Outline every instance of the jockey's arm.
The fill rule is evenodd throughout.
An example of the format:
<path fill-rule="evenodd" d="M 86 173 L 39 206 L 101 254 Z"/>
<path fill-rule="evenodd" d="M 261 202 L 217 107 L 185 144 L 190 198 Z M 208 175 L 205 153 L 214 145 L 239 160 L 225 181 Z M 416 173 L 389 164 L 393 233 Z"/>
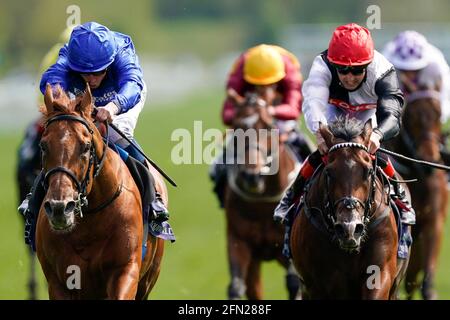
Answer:
<path fill-rule="evenodd" d="M 327 124 L 326 113 L 328 106 L 329 92 L 329 88 L 331 81 L 331 74 L 325 63 L 320 56 L 317 56 L 314 61 L 310 71 L 308 79 L 304 82 L 302 91 L 303 93 L 303 112 L 308 129 L 315 134 L 319 128 L 319 122 L 325 125 Z"/>
<path fill-rule="evenodd" d="M 449 120 L 450 116 L 450 68 L 444 56 L 441 51 L 440 58 L 437 62 L 438 63 L 441 76 L 442 83 L 441 90 L 441 122 L 444 123 Z"/>
<path fill-rule="evenodd" d="M 139 102 L 141 97 L 141 93 L 143 89 L 143 85 L 132 81 L 129 81 L 124 84 L 120 85 L 120 89 L 112 102 L 119 108 L 117 114 L 120 114 L 125 112 L 132 108 Z"/>
<path fill-rule="evenodd" d="M 440 76 L 441 86 L 440 90 L 441 110 L 441 123 L 446 123 L 450 117 L 450 68 L 442 55 L 442 59 L 438 63 Z"/>
<path fill-rule="evenodd" d="M 229 126 L 231 125 L 236 113 L 236 110 L 234 105 L 232 101 L 228 98 L 226 98 L 226 100 L 224 103 L 223 109 L 222 112 L 222 117 L 224 125 Z"/>
<path fill-rule="evenodd" d="M 296 66 L 292 63 L 290 59 L 285 59 L 285 63 L 286 75 L 284 79 L 282 79 L 280 85 L 282 86 L 283 94 L 282 104 L 276 106 L 274 113 L 274 117 L 281 120 L 297 120 L 300 115 L 302 102 L 302 96 L 301 92 L 302 80 L 303 80 L 301 74 Z"/>
<path fill-rule="evenodd" d="M 243 95 L 243 90 L 245 86 L 245 82 L 243 76 L 244 57 L 242 54 L 234 64 L 229 76 L 226 87 L 226 89 L 231 89 L 235 90 L 238 94 Z M 227 126 L 231 125 L 236 114 L 236 109 L 234 103 L 231 99 L 227 97 L 224 102 L 222 112 L 222 117 L 223 123 Z"/>
<path fill-rule="evenodd" d="M 119 89 L 115 98 L 113 101 L 116 106 L 119 107 L 119 114 L 127 111 L 136 105 L 141 100 L 141 93 L 144 88 L 143 74 L 141 69 L 137 62 L 137 57 L 131 49 L 122 51 L 121 54 L 116 57 L 112 67 L 114 72 L 117 76 L 117 81 Z"/>
<path fill-rule="evenodd" d="M 447 69 L 442 79 L 441 96 L 441 121 L 442 123 L 446 123 L 450 117 L 450 70 Z"/>
<path fill-rule="evenodd" d="M 384 75 L 376 81 L 375 88 L 375 92 L 378 97 L 376 115 L 378 126 L 373 130 L 382 136 L 381 141 L 386 141 L 396 136 L 400 130 L 400 123 L 402 109 L 404 102 L 404 98 L 399 86 L 398 79 L 395 70 L 392 68 Z"/>

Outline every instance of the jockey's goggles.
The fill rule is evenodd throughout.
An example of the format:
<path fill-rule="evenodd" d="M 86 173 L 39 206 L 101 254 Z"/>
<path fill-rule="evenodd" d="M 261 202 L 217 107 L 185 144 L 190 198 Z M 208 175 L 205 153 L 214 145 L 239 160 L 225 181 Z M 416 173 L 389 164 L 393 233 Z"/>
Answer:
<path fill-rule="evenodd" d="M 335 63 L 334 67 L 336 68 L 337 72 L 343 75 L 347 75 L 347 74 L 351 73 L 354 75 L 359 75 L 363 74 L 366 69 L 367 69 L 367 65 L 361 66 L 348 66 L 336 65 Z"/>

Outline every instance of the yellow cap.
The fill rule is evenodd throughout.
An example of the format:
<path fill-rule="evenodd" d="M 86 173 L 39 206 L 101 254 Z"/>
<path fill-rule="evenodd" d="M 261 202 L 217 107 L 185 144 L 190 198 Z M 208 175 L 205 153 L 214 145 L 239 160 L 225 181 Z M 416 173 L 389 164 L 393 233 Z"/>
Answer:
<path fill-rule="evenodd" d="M 262 44 L 248 50 L 244 64 L 244 79 L 248 82 L 255 85 L 264 85 L 276 83 L 285 77 L 285 68 L 283 58 L 279 51 L 273 46 Z"/>

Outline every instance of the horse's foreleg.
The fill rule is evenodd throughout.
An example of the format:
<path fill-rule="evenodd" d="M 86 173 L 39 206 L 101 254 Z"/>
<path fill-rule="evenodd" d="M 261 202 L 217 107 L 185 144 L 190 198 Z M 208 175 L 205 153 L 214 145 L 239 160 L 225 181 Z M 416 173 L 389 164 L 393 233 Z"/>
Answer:
<path fill-rule="evenodd" d="M 241 299 L 246 292 L 246 281 L 248 269 L 250 264 L 251 254 L 250 249 L 247 244 L 240 240 L 235 238 L 229 234 L 228 237 L 228 251 L 229 265 L 231 277 L 231 281 L 228 288 L 228 299 Z"/>
<path fill-rule="evenodd" d="M 292 262 L 290 262 L 287 269 L 286 280 L 286 284 L 289 294 L 289 300 L 302 300 L 301 282 L 299 277 Z"/>
<path fill-rule="evenodd" d="M 246 280 L 247 289 L 246 293 L 249 300 L 263 300 L 263 293 L 261 277 L 261 261 L 253 259 L 249 265 L 247 276 L 247 282 Z"/>
<path fill-rule="evenodd" d="M 64 285 L 66 284 L 62 284 L 56 276 L 50 276 L 46 275 L 48 283 L 48 287 L 49 299 L 52 300 L 70 300 L 74 298 L 70 290 Z"/>
<path fill-rule="evenodd" d="M 407 299 L 410 300 L 414 297 L 414 293 L 417 289 L 419 285 L 417 278 L 419 271 L 420 273 L 423 258 L 422 253 L 423 250 L 420 241 L 413 236 L 413 241 L 410 258 L 406 273 L 405 280 L 405 290 L 407 295 Z"/>
<path fill-rule="evenodd" d="M 139 278 L 139 265 L 136 261 L 128 264 L 127 266 L 118 268 L 112 271 L 107 283 L 107 298 L 114 300 L 130 300 L 135 299 L 137 291 Z"/>
<path fill-rule="evenodd" d="M 156 251 L 151 258 L 152 260 L 149 268 L 146 272 L 141 278 L 139 284 L 136 299 L 143 300 L 147 300 L 149 295 L 157 280 L 159 276 L 164 250 L 164 240 L 159 238 L 149 237 L 147 244 L 147 252 L 151 249 Z M 144 261 L 147 263 L 147 260 Z"/>

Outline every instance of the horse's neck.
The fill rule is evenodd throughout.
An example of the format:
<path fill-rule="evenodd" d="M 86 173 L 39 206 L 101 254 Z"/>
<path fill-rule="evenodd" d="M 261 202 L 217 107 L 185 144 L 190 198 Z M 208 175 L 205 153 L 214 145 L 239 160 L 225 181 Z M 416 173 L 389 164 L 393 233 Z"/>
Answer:
<path fill-rule="evenodd" d="M 307 193 L 305 194 L 305 198 L 309 206 L 324 208 L 326 201 L 326 192 L 329 192 L 326 189 L 325 182 L 322 178 L 323 172 L 323 168 L 320 168 L 321 172 L 318 172 L 318 174 L 313 176 L 309 182 L 310 186 Z"/>

